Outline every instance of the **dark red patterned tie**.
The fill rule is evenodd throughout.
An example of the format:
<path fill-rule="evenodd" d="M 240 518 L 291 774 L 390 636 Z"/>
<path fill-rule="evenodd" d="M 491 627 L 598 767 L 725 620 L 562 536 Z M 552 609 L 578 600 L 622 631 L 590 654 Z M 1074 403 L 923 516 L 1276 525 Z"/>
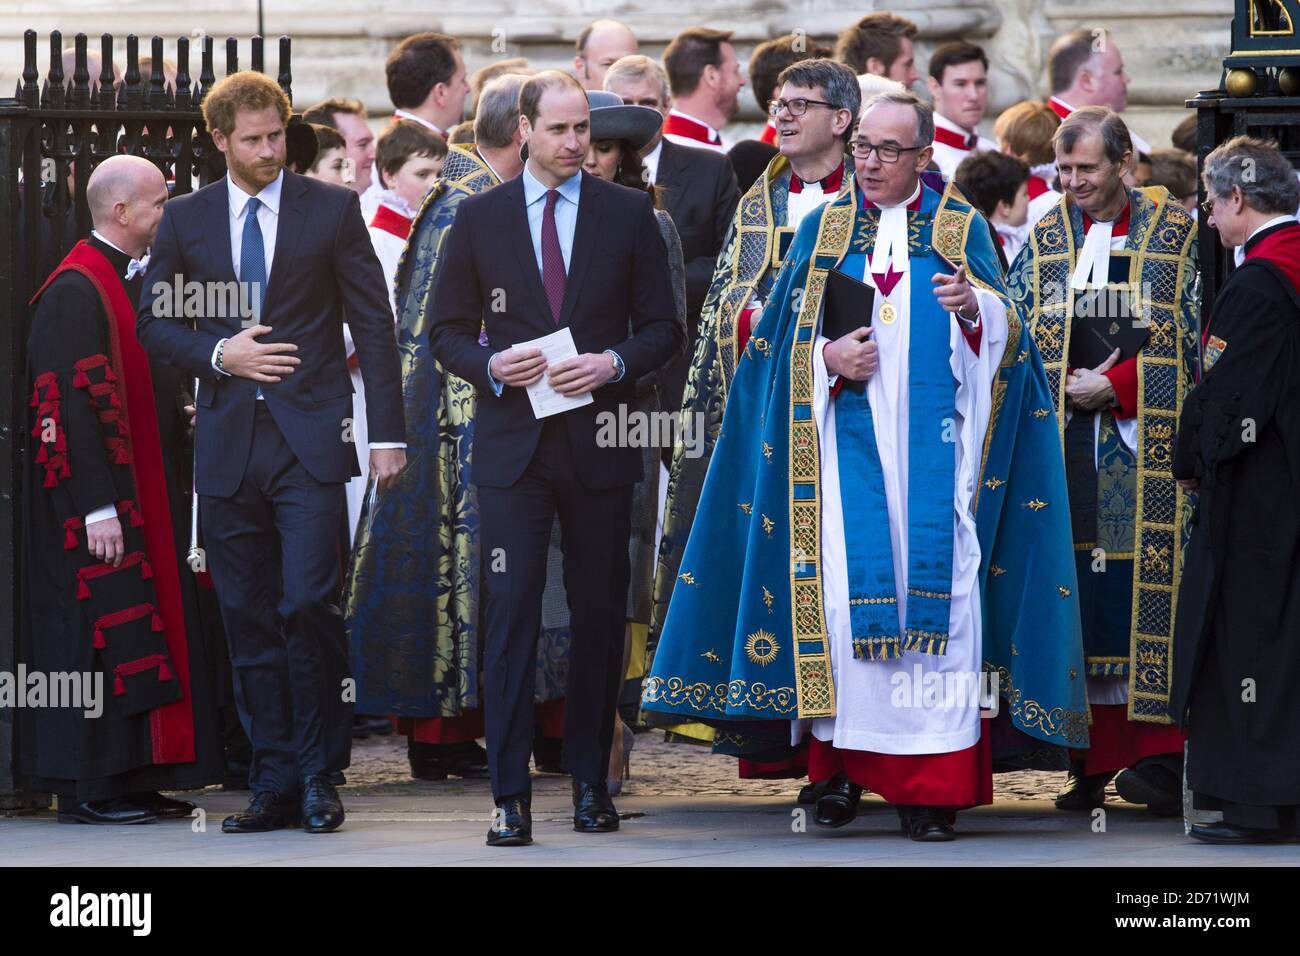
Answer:
<path fill-rule="evenodd" d="M 541 244 L 544 288 L 550 305 L 554 321 L 558 326 L 565 294 L 566 276 L 563 254 L 558 235 L 555 216 L 555 206 L 560 196 L 557 190 L 552 189 L 547 192 L 542 228 Z"/>

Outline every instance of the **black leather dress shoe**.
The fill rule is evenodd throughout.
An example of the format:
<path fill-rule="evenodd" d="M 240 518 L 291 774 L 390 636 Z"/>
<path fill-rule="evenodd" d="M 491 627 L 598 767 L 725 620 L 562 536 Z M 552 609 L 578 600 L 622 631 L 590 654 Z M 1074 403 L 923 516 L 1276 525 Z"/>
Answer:
<path fill-rule="evenodd" d="M 247 809 L 236 813 L 222 820 L 222 833 L 243 833 L 266 832 L 292 826 L 298 822 L 300 811 L 300 804 L 296 798 L 268 791 L 254 793 Z"/>
<path fill-rule="evenodd" d="M 1146 806 L 1149 812 L 1157 816 L 1182 816 L 1182 755 L 1155 755 L 1138 761 L 1133 767 L 1122 771 L 1115 777 L 1115 785 L 1118 795 L 1127 802 Z"/>
<path fill-rule="evenodd" d="M 1088 811 L 1103 806 L 1105 798 L 1105 788 L 1113 776 L 1113 772 L 1090 775 L 1085 775 L 1072 768 L 1069 772 L 1066 783 L 1054 801 L 1056 808 L 1065 811 Z"/>
<path fill-rule="evenodd" d="M 431 744 L 408 741 L 408 757 L 412 777 L 423 780 L 440 781 L 452 776 L 468 779 L 484 779 L 490 776 L 486 751 L 474 741 L 452 744 Z"/>
<path fill-rule="evenodd" d="M 522 797 L 510 797 L 497 801 L 493 817 L 493 824 L 487 834 L 486 845 L 491 846 L 523 846 L 532 844 L 532 825 L 529 801 Z"/>
<path fill-rule="evenodd" d="M 305 776 L 302 782 L 301 819 L 303 830 L 313 833 L 332 832 L 344 823 L 345 813 L 341 800 L 335 787 L 330 781 L 328 775 L 323 773 Z"/>
<path fill-rule="evenodd" d="M 607 785 L 604 780 L 597 783 L 584 783 L 574 778 L 572 785 L 574 812 L 574 831 L 579 832 L 594 833 L 615 831 L 619 829 L 619 817 L 608 791 Z"/>
<path fill-rule="evenodd" d="M 123 825 L 152 822 L 158 819 L 158 815 L 148 808 L 137 804 L 127 796 L 99 801 L 86 801 L 65 808 L 61 799 L 57 815 L 58 823 L 81 823 L 97 825 Z"/>
<path fill-rule="evenodd" d="M 1282 830 L 1263 830 L 1240 827 L 1220 821 L 1213 823 L 1200 823 L 1192 825 L 1189 836 L 1202 842 L 1223 845 L 1268 844 L 1285 842 L 1290 838 Z"/>
<path fill-rule="evenodd" d="M 131 802 L 148 810 L 158 817 L 164 819 L 189 818 L 197 808 L 195 803 L 166 797 L 157 792 L 140 792 L 128 795 Z"/>
<path fill-rule="evenodd" d="M 826 782 L 824 792 L 816 801 L 814 821 L 819 826 L 833 828 L 845 826 L 855 818 L 863 788 L 851 782 L 845 773 L 839 773 Z"/>
<path fill-rule="evenodd" d="M 955 839 L 954 821 L 955 812 L 926 806 L 899 806 L 900 828 L 904 835 L 917 842 L 947 842 Z"/>
<path fill-rule="evenodd" d="M 800 790 L 797 797 L 797 803 L 801 805 L 814 805 L 825 791 L 826 785 L 826 781 L 815 783 L 809 783 L 803 786 Z"/>

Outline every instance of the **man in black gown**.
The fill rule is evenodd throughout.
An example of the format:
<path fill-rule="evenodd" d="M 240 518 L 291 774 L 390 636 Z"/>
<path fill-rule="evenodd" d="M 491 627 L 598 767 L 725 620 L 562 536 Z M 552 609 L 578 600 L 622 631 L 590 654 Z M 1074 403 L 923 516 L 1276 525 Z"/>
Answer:
<path fill-rule="evenodd" d="M 139 157 L 118 156 L 102 162 L 88 181 L 87 196 L 96 230 L 70 252 L 36 296 L 29 346 L 32 421 L 25 494 L 27 608 L 18 657 L 29 675 L 42 675 L 51 693 L 59 674 L 76 675 L 82 699 L 45 700 L 45 706 L 19 710 L 20 771 L 27 786 L 59 795 L 59 822 L 128 824 L 189 815 L 194 805 L 160 796 L 159 790 L 192 789 L 222 780 L 222 762 L 213 680 L 221 636 L 205 634 L 198 614 L 194 576 L 185 564 L 188 503 L 177 477 L 186 439 L 183 377 L 177 369 L 149 360 L 135 339 L 135 306 L 142 282 L 140 260 L 153 239 L 168 192 L 159 169 Z"/>
<path fill-rule="evenodd" d="M 1226 246 L 1236 246 L 1238 266 L 1221 289 L 1203 336 L 1203 371 L 1200 383 L 1187 397 L 1181 414 L 1173 474 L 1200 496 L 1186 555 L 1175 634 L 1172 715 L 1189 731 L 1186 775 L 1197 808 L 1222 810 L 1223 822 L 1193 825 L 1191 836 L 1205 842 L 1225 844 L 1277 842 L 1294 835 L 1300 793 L 1300 706 L 1293 690 L 1300 677 L 1300 231 L 1295 215 L 1300 194 L 1293 168 L 1271 143 L 1240 136 L 1219 146 L 1205 159 L 1206 215 Z"/>

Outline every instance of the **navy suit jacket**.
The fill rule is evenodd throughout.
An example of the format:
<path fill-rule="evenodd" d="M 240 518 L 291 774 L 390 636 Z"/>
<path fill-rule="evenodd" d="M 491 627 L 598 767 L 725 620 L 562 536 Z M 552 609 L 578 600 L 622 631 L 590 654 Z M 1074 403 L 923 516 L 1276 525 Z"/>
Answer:
<path fill-rule="evenodd" d="M 534 454 L 544 422 L 534 416 L 525 388 L 506 386 L 498 398 L 487 374 L 491 354 L 569 326 L 579 354 L 615 350 L 625 363 L 625 376 L 592 391 L 593 403 L 562 413 L 581 483 L 592 489 L 607 489 L 637 483 L 643 476 L 641 449 L 629 446 L 599 447 L 597 440 L 600 414 L 635 405 L 635 380 L 669 362 L 682 346 L 683 334 L 677 319 L 666 249 L 648 194 L 581 173 L 581 190 L 563 305 L 558 324 L 550 312 L 532 242 L 520 176 L 490 190 L 463 200 L 446 241 L 433 298 L 431 348 L 440 363 L 478 388 L 470 480 L 481 486 L 505 488 L 517 482 Z M 479 345 L 479 330 L 485 326 L 489 345 Z"/>
<path fill-rule="evenodd" d="M 273 328 L 257 340 L 261 343 L 294 342 L 301 363 L 278 383 L 260 385 L 268 408 L 296 457 L 319 483 L 343 482 L 361 473 L 351 427 L 352 391 L 341 326 L 348 321 L 365 385 L 369 441 L 405 442 L 399 359 L 385 281 L 353 191 L 294 174 L 285 169 L 273 263 L 262 306 L 261 323 Z M 227 182 L 225 178 L 200 190 L 168 200 L 153 247 L 137 315 L 137 336 L 148 354 L 201 379 L 197 396 L 196 483 L 199 494 L 226 498 L 237 491 L 249 459 L 258 384 L 251 379 L 219 375 L 210 364 L 217 340 L 238 334 L 243 327 L 237 309 L 205 307 L 198 316 L 174 315 L 174 285 L 197 282 L 204 291 L 234 288 Z"/>

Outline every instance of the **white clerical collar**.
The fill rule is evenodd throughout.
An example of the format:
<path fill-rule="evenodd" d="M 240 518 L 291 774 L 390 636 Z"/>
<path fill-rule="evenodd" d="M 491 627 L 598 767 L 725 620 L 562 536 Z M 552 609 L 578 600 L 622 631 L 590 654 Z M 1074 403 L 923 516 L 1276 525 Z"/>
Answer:
<path fill-rule="evenodd" d="M 946 116 L 934 111 L 933 116 L 934 124 L 939 127 L 961 135 L 964 139 L 977 134 L 977 130 L 968 129 L 950 120 Z"/>
<path fill-rule="evenodd" d="M 1247 237 L 1247 244 L 1256 235 L 1275 226 L 1288 222 L 1297 222 L 1297 216 L 1293 214 L 1285 214 L 1276 217 L 1262 224 Z"/>
<path fill-rule="evenodd" d="M 394 110 L 394 120 L 407 120 L 419 123 L 445 139 L 446 133 L 439 127 L 430 121 L 420 116 L 399 108 Z"/>
<path fill-rule="evenodd" d="M 103 236 L 98 230 L 92 229 L 91 235 L 107 245 L 131 259 L 135 258 L 131 254 Z"/>
<path fill-rule="evenodd" d="M 240 219 L 250 199 L 257 198 L 274 213 L 278 216 L 278 211 L 284 174 L 283 168 L 274 181 L 265 187 L 254 196 L 248 193 L 235 183 L 231 177 L 227 174 L 229 208 L 232 215 L 236 220 Z"/>
<path fill-rule="evenodd" d="M 1290 222 L 1299 222 L 1296 215 L 1280 215 L 1264 223 L 1251 232 L 1246 241 L 1234 249 L 1234 263 L 1239 266 L 1244 261 L 1246 245 L 1258 234 L 1275 226 Z"/>
<path fill-rule="evenodd" d="M 880 219 L 871 258 L 871 272 L 882 275 L 891 270 L 902 273 L 909 271 L 907 210 L 909 205 L 920 195 L 922 185 L 919 179 L 910 197 L 900 203 L 888 206 L 880 205 Z"/>
<path fill-rule="evenodd" d="M 129 261 L 127 267 L 125 278 L 130 281 L 137 273 L 143 272 L 147 268 L 150 256 L 146 254 L 138 259 L 108 239 L 96 230 L 92 229 L 92 237 L 96 238 L 101 242 L 127 257 Z"/>

